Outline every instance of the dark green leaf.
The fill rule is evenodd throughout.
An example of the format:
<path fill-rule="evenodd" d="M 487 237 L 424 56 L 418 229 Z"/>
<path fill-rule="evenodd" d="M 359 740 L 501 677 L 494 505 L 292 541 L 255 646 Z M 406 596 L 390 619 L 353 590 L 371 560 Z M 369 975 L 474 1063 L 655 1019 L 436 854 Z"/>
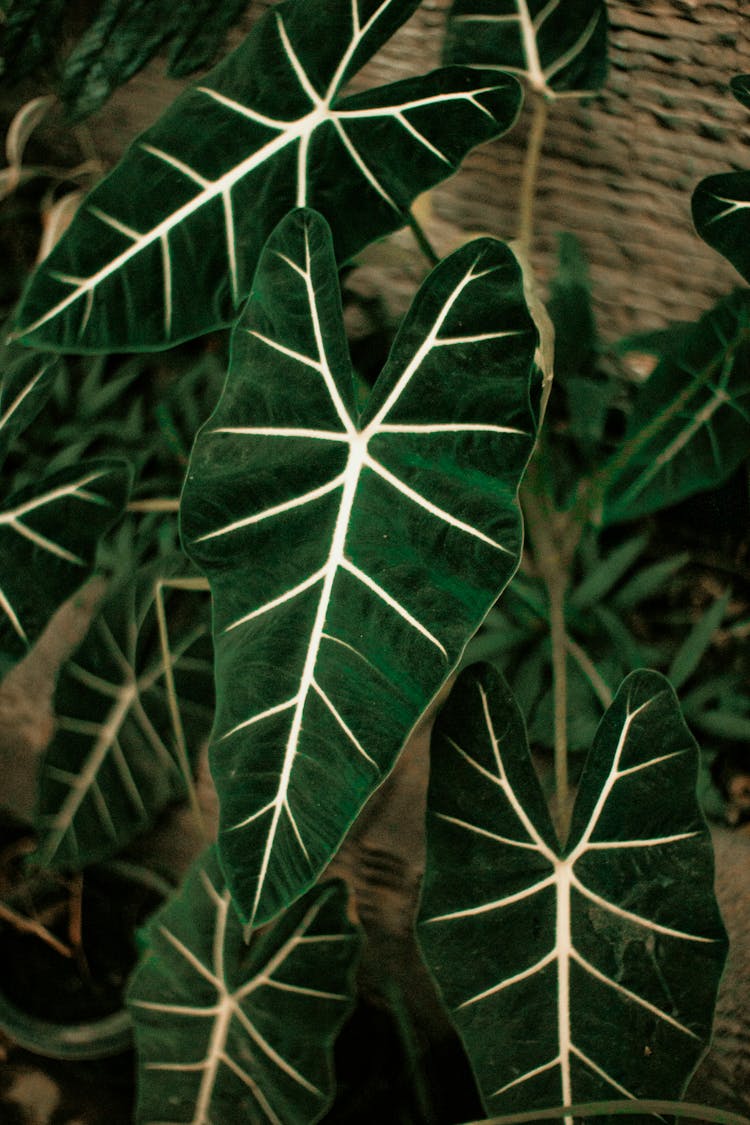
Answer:
<path fill-rule="evenodd" d="M 623 612 L 633 609 L 644 601 L 663 591 L 670 578 L 690 560 L 690 552 L 684 552 L 641 568 L 612 597 L 612 605 L 616 610 Z"/>
<path fill-rule="evenodd" d="M 147 953 L 130 981 L 127 1000 L 134 1019 L 139 1062 L 138 1123 L 247 1123 L 253 1125 L 302 1125 L 319 1120 L 333 1095 L 332 1045 L 352 1003 L 353 977 L 359 946 L 358 935 L 346 917 L 346 890 L 340 882 L 317 886 L 261 933 L 253 932 L 247 942 L 212 848 L 190 871 L 183 887 L 149 923 Z"/>
<path fill-rule="evenodd" d="M 45 626 L 57 606 L 84 582 L 93 563 L 99 538 L 121 514 L 127 500 L 131 479 L 129 467 L 122 462 L 111 460 L 93 460 L 72 466 L 47 476 L 14 492 L 0 503 L 0 650 L 17 657 L 23 655 Z"/>
<path fill-rule="evenodd" d="M 218 704 L 211 763 L 221 801 L 221 855 L 238 908 L 256 924 L 271 917 L 316 879 L 366 799 L 390 769 L 408 733 L 448 675 L 517 565 L 521 543 L 517 488 L 534 440 L 528 390 L 537 335 L 524 303 L 520 267 L 507 247 L 489 238 L 470 243 L 438 265 L 421 287 L 360 418 L 355 404 L 355 379 L 346 346 L 333 248 L 327 225 L 315 212 L 296 210 L 278 226 L 263 254 L 248 306 L 233 335 L 231 368 L 221 402 L 194 446 L 181 509 L 184 548 L 212 582 Z"/>
<path fill-rule="evenodd" d="M 731 596 L 729 589 L 722 597 L 716 600 L 694 625 L 672 660 L 667 675 L 675 689 L 679 690 L 695 671 L 710 645 L 717 629 L 723 621 Z"/>
<path fill-rule="evenodd" d="M 49 62 L 60 42 L 60 27 L 67 0 L 11 0 L 0 27 L 0 74 L 7 80 L 18 81 Z"/>
<path fill-rule="evenodd" d="M 730 82 L 730 87 L 737 100 L 750 109 L 750 75 L 745 74 L 733 77 Z"/>
<path fill-rule="evenodd" d="M 449 61 L 463 64 L 493 66 L 524 78 L 532 90 L 551 98 L 561 95 L 593 93 L 603 85 L 607 72 L 607 12 L 605 0 L 460 0 L 455 0 L 450 15 L 446 54 Z"/>
<path fill-rule="evenodd" d="M 487 668 L 464 672 L 436 724 L 429 797 L 427 866 L 419 931 L 422 948 L 467 1047 L 488 1112 L 509 1113 L 610 1097 L 677 1097 L 710 1036 L 713 1005 L 727 947 L 714 897 L 710 837 L 694 796 L 699 755 L 668 683 L 656 673 L 638 671 L 626 679 L 600 725 L 582 777 L 567 845 L 559 848 L 528 752 L 522 718 L 505 684 Z"/>
<path fill-rule="evenodd" d="M 588 608 L 606 596 L 642 554 L 648 542 L 648 534 L 628 539 L 603 559 L 585 576 L 572 593 L 569 600 L 571 607 L 579 611 Z"/>
<path fill-rule="evenodd" d="M 9 346 L 0 353 L 0 458 L 0 468 L 12 444 L 34 419 L 51 393 L 53 382 L 60 368 L 60 361 L 48 355 L 41 355 L 16 346 Z"/>
<path fill-rule="evenodd" d="M 611 482 L 605 494 L 603 522 L 609 524 L 647 514 L 725 481 L 747 455 L 750 442 L 750 417 L 746 409 L 750 392 L 750 295 L 745 291 L 737 291 L 703 316 L 686 339 L 680 352 L 665 357 L 636 395 L 623 444 L 602 473 Z"/>
<path fill-rule="evenodd" d="M 213 670 L 207 595 L 170 588 L 191 568 L 179 557 L 159 562 L 117 585 L 99 610 L 83 643 L 62 669 L 55 694 L 56 732 L 41 765 L 35 825 L 38 837 L 37 862 L 59 868 L 76 869 L 116 854 L 137 834 L 145 830 L 168 803 L 186 796 L 189 779 L 184 774 L 211 730 Z M 161 597 L 170 619 L 168 658 L 181 717 L 180 735 L 187 738 L 186 746 L 180 745 L 170 710 L 165 655 L 160 644 L 156 600 Z"/>
<path fill-rule="evenodd" d="M 742 275 L 746 281 L 750 281 L 750 171 L 713 174 L 700 182 L 693 195 L 692 202 L 693 221 L 700 236 L 713 248 L 722 254 Z"/>
<path fill-rule="evenodd" d="M 451 67 L 342 99 L 338 90 L 412 12 L 418 0 L 355 0 L 345 11 L 313 0 L 283 0 L 258 21 L 244 43 L 195 86 L 184 92 L 158 122 L 132 145 L 117 168 L 84 201 L 66 234 L 33 276 L 16 318 L 20 335 L 30 342 L 66 351 L 153 350 L 233 321 L 248 293 L 263 243 L 280 219 L 296 204 L 318 208 L 331 221 L 338 260 L 348 260 L 366 244 L 402 226 L 413 197 L 452 174 L 470 148 L 507 130 L 518 115 L 520 91 L 515 79 L 498 73 Z"/>

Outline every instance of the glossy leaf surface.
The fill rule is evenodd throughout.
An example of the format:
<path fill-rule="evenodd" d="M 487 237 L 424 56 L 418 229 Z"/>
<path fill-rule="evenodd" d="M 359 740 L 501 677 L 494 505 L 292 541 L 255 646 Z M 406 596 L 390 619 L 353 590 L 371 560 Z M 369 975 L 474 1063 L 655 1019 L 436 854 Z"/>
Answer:
<path fill-rule="evenodd" d="M 700 182 L 693 195 L 692 204 L 693 221 L 700 236 L 713 248 L 727 258 L 746 280 L 750 282 L 750 170 L 711 175 Z M 750 109 L 750 75 L 738 75 L 731 80 L 730 87 L 737 100 Z"/>
<path fill-rule="evenodd" d="M 446 54 L 447 60 L 455 63 L 482 66 L 495 66 L 524 79 L 532 90 L 547 97 L 576 96 L 597 91 L 604 83 L 607 71 L 607 10 L 605 0 L 455 0 L 450 13 Z"/>
<path fill-rule="evenodd" d="M 709 834 L 695 798 L 698 753 L 668 682 L 657 673 L 640 671 L 626 678 L 599 728 L 581 780 L 567 846 L 559 847 L 528 750 L 522 717 L 505 683 L 488 665 L 464 672 L 436 724 L 428 806 L 428 856 L 419 934 L 423 950 L 469 1052 L 488 1111 L 499 1114 L 616 1097 L 677 1097 L 710 1036 L 713 1005 L 725 954 L 724 933 L 713 896 L 713 866 Z"/>
<path fill-rule="evenodd" d="M 55 697 L 56 732 L 41 765 L 35 825 L 38 837 L 37 860 L 47 866 L 77 869 L 115 854 L 147 827 L 170 801 L 186 798 L 187 790 L 185 772 L 209 733 L 212 719 L 213 669 L 206 593 L 181 592 L 168 587 L 189 568 L 182 558 L 161 561 L 118 584 L 98 612 L 82 645 L 61 670 Z M 159 596 L 171 623 L 167 654 L 160 644 L 157 614 Z M 168 674 L 172 676 L 180 712 L 180 733 L 175 732 L 167 685 Z M 182 761 L 177 742 L 180 734 L 187 739 Z"/>
<path fill-rule="evenodd" d="M 407 208 L 416 195 L 452 174 L 470 148 L 509 129 L 519 110 L 520 91 L 514 79 L 498 73 L 451 67 L 342 99 L 338 91 L 417 6 L 417 0 L 354 0 L 340 7 L 311 0 L 283 0 L 259 20 L 244 43 L 195 86 L 183 93 L 161 119 L 132 145 L 117 168 L 88 196 L 65 236 L 33 276 L 17 317 L 18 333 L 31 343 L 67 350 L 133 350 L 163 347 L 233 321 L 248 292 L 262 245 L 279 220 L 296 204 L 318 208 L 331 221 L 338 260 L 347 260 L 369 242 L 404 225 Z"/>
<path fill-rule="evenodd" d="M 212 848 L 192 869 L 179 893 L 149 922 L 147 954 L 130 981 L 128 1000 L 134 1021 L 139 1061 L 139 1095 L 136 1120 L 141 1125 L 241 1121 L 261 1125 L 293 1125 L 317 1121 L 331 1100 L 334 1088 L 331 1057 L 333 1041 L 352 1004 L 353 975 L 359 946 L 357 933 L 345 917 L 346 892 L 342 883 L 318 885 L 262 933 L 253 932 L 247 942 Z"/>
<path fill-rule="evenodd" d="M 183 542 L 188 553 L 209 578 L 214 599 L 217 699 L 211 766 L 221 799 L 221 857 L 240 910 L 257 923 L 269 918 L 316 880 L 363 803 L 389 770 L 409 731 L 459 659 L 462 649 L 517 566 L 521 538 L 516 493 L 534 438 L 528 390 L 537 336 L 523 300 L 520 270 L 508 247 L 488 238 L 471 243 L 440 263 L 421 287 L 361 417 L 344 332 L 335 262 L 328 227 L 318 214 L 300 210 L 280 224 L 264 251 L 250 302 L 234 333 L 231 366 L 222 401 L 196 440 L 181 507 Z"/>
<path fill-rule="evenodd" d="M 130 488 L 130 470 L 124 462 L 103 459 L 84 462 L 51 474 L 0 499 L 0 650 L 14 657 L 21 656 L 40 633 L 59 604 L 79 587 L 88 575 L 94 560 L 98 540 L 122 512 Z"/>
<path fill-rule="evenodd" d="M 737 291 L 725 299 L 688 330 L 679 348 L 668 352 L 636 395 L 624 442 L 604 471 L 612 481 L 605 495 L 603 518 L 605 524 L 633 518 L 660 509 L 723 482 L 747 456 L 750 438 L 750 298 L 746 290 Z"/>

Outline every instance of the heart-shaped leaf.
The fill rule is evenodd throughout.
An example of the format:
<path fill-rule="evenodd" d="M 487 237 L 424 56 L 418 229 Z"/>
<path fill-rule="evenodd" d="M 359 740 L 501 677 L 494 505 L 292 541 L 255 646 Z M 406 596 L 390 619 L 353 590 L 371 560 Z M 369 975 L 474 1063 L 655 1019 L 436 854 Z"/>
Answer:
<path fill-rule="evenodd" d="M 212 714 L 212 654 L 206 595 L 182 592 L 192 581 L 182 579 L 188 564 L 180 557 L 162 560 L 119 583 L 99 610 L 82 645 L 62 669 L 55 694 L 56 732 L 41 765 L 35 825 L 38 837 L 37 862 L 71 870 L 111 857 L 148 826 L 168 803 L 186 796 L 190 765 L 210 729 Z M 174 622 L 163 645 L 158 622 L 168 617 Z M 190 598 L 190 611 L 186 616 L 184 600 Z M 171 702 L 179 708 L 176 722 Z"/>
<path fill-rule="evenodd" d="M 533 442 L 529 387 L 537 335 L 523 301 L 521 273 L 509 248 L 491 238 L 472 242 L 439 264 L 421 288 L 360 418 L 343 326 L 334 254 L 327 224 L 315 212 L 295 211 L 280 224 L 264 251 L 248 306 L 234 333 L 231 366 L 222 401 L 196 440 L 180 509 L 185 550 L 209 577 L 214 598 L 217 704 L 211 764 L 221 801 L 221 855 L 237 906 L 256 924 L 271 917 L 318 877 L 365 800 L 390 770 L 407 734 L 460 657 L 462 650 L 517 566 L 521 538 L 516 493 Z"/>
<path fill-rule="evenodd" d="M 624 441 L 602 473 L 611 481 L 605 495 L 602 520 L 606 524 L 634 518 L 675 503 L 695 493 L 721 484 L 747 456 L 750 432 L 750 293 L 741 289 L 719 303 L 688 330 L 679 349 L 668 351 L 636 396 Z"/>
<path fill-rule="evenodd" d="M 348 259 L 368 243 L 403 225 L 413 197 L 452 174 L 470 148 L 505 131 L 517 117 L 521 93 L 513 77 L 453 67 L 342 99 L 338 90 L 414 10 L 418 0 L 353 0 L 343 8 L 310 0 L 283 0 L 258 21 L 245 42 L 196 85 L 183 93 L 161 119 L 130 147 L 117 169 L 88 196 L 65 236 L 33 276 L 17 316 L 18 333 L 28 341 L 63 350 L 134 350 L 162 347 L 232 321 L 248 293 L 262 244 L 284 214 L 296 204 L 318 208 L 331 222 L 339 262 Z"/>
<path fill-rule="evenodd" d="M 489 666 L 476 666 L 462 675 L 435 726 L 429 798 L 427 867 L 419 931 L 422 948 L 467 1047 L 488 1111 L 503 1113 L 618 1097 L 677 1097 L 710 1036 L 713 1004 L 727 946 L 713 895 L 713 866 L 709 834 L 695 796 L 699 753 L 668 682 L 657 673 L 638 671 L 626 679 L 601 723 L 582 777 L 566 846 L 560 849 L 527 748 L 522 717 L 506 685 Z"/>
<path fill-rule="evenodd" d="M 693 221 L 700 236 L 713 248 L 720 252 L 750 283 L 750 171 L 713 174 L 700 182 L 693 195 L 692 202 Z M 750 75 L 734 76 L 730 84 L 734 96 L 745 106 L 750 108 Z"/>
<path fill-rule="evenodd" d="M 0 387 L 0 468 L 5 460 L 12 444 L 34 419 L 50 394 L 55 377 L 60 368 L 61 361 L 57 358 L 28 351 L 18 346 L 11 346 L 4 349 L 0 357 L 0 369 L 2 376 Z"/>
<path fill-rule="evenodd" d="M 605 82 L 607 71 L 607 0 L 460 0 L 455 0 L 450 13 L 446 53 L 446 61 L 479 66 L 494 66 L 523 78 L 532 90 L 551 99 L 562 96 L 580 96 L 597 91 Z"/>
<path fill-rule="evenodd" d="M 329 883 L 316 887 L 264 931 L 246 938 L 212 848 L 194 866 L 181 889 L 147 925 L 147 954 L 131 979 L 127 998 L 134 1021 L 139 1063 L 138 1123 L 262 1122 L 274 1125 L 298 1125 L 319 1120 L 333 1096 L 332 1045 L 352 1002 L 353 977 L 359 946 L 357 933 L 345 917 L 346 893 L 343 883 Z"/>
<path fill-rule="evenodd" d="M 49 475 L 12 493 L 0 503 L 0 650 L 13 658 L 21 657 L 43 629 L 54 611 L 63 600 L 82 584 L 93 563 L 98 540 L 122 512 L 130 489 L 131 473 L 125 462 L 101 459 L 80 463 Z"/>

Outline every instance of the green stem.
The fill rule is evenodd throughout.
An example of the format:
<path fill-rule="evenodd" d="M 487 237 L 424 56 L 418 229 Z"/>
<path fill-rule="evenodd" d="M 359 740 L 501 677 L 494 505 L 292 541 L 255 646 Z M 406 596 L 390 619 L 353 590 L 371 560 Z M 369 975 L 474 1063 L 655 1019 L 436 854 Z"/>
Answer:
<path fill-rule="evenodd" d="M 522 253 L 528 254 L 532 245 L 534 210 L 538 175 L 548 116 L 548 105 L 543 95 L 535 94 L 533 98 L 533 112 L 525 158 L 520 191 L 519 208 L 519 232 L 518 239 Z"/>
<path fill-rule="evenodd" d="M 474 1121 L 466 1125 L 523 1125 L 544 1120 L 557 1120 L 570 1117 L 598 1117 L 612 1114 L 631 1115 L 656 1114 L 675 1114 L 721 1125 L 750 1125 L 750 1119 L 738 1114 L 695 1103 L 669 1100 L 642 1099 L 628 1099 L 583 1103 L 543 1110 L 534 1110 Z"/>
<path fill-rule="evenodd" d="M 428 238 L 421 225 L 414 215 L 410 208 L 407 212 L 407 220 L 413 235 L 418 246 L 432 267 L 436 266 L 439 262 L 440 258 Z"/>
<path fill-rule="evenodd" d="M 168 704 L 175 740 L 176 750 L 182 774 L 187 788 L 189 801 L 199 832 L 207 843 L 208 836 L 202 811 L 200 805 L 189 759 L 174 679 L 167 623 L 162 589 L 167 586 L 185 589 L 205 589 L 205 579 L 170 580 L 158 582 L 156 588 L 155 603 Z"/>

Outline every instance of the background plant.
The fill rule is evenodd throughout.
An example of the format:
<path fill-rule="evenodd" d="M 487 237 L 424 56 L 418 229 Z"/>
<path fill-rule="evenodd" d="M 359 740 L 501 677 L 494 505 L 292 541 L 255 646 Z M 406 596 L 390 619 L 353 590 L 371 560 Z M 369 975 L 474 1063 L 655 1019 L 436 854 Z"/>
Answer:
<path fill-rule="evenodd" d="M 522 300 L 520 273 L 509 251 L 488 239 L 442 261 L 419 292 L 380 378 L 366 401 L 346 355 L 335 267 L 369 241 L 407 221 L 430 253 L 409 206 L 415 195 L 452 171 L 469 148 L 513 123 L 520 99 L 507 70 L 525 77 L 534 107 L 520 216 L 522 249 L 532 242 L 534 186 L 549 99 L 590 93 L 604 78 L 605 5 L 517 5 L 481 33 L 482 58 L 466 29 L 488 21 L 470 5 L 456 5 L 449 41 L 453 57 L 484 69 L 452 69 L 341 100 L 341 84 L 415 8 L 415 3 L 352 4 L 350 23 L 328 27 L 320 4 L 288 0 L 262 18 L 244 45 L 170 109 L 81 207 L 67 235 L 34 275 L 21 303 L 17 332 L 32 343 L 71 352 L 158 349 L 234 320 L 252 284 L 252 298 L 237 324 L 225 393 L 194 447 L 182 511 L 184 545 L 213 582 L 217 685 L 214 770 L 222 797 L 222 877 L 206 855 L 150 937 L 210 986 L 203 1006 L 144 964 L 131 990 L 142 1046 L 141 1120 L 150 1112 L 149 1068 L 203 1075 L 173 1120 L 189 1120 L 238 1101 L 267 1120 L 315 1120 L 326 1100 L 320 1051 L 348 1004 L 341 962 L 298 960 L 292 977 L 278 975 L 272 933 L 307 941 L 291 902 L 313 882 L 517 564 L 520 547 L 514 498 L 538 416 L 547 408 L 550 375 Z M 666 667 L 676 687 L 688 686 L 731 602 L 724 591 L 677 646 L 669 629 L 646 641 L 633 635 L 636 610 L 674 578 L 683 558 L 650 558 L 647 538 L 609 530 L 727 478 L 746 449 L 746 298 L 737 293 L 701 321 L 650 344 L 663 358 L 635 396 L 618 376 L 617 353 L 601 356 L 574 247 L 567 243 L 551 308 L 557 326 L 556 389 L 522 496 L 530 548 L 520 575 L 469 651 L 522 662 L 515 676 L 535 742 L 554 745 L 558 827 L 567 818 L 568 748 L 585 749 L 622 676 L 645 661 Z M 111 436 L 105 416 L 121 403 L 117 446 L 136 457 L 138 499 L 105 557 L 121 570 L 155 558 L 151 571 L 123 577 L 61 682 L 57 704 L 66 715 L 42 773 L 40 855 L 49 862 L 67 837 L 66 865 L 115 849 L 191 779 L 184 723 L 177 706 L 184 672 L 202 707 L 205 628 L 191 616 L 183 630 L 167 631 L 164 593 L 172 582 L 199 605 L 203 582 L 171 559 L 174 502 L 193 435 L 219 391 L 202 358 L 152 403 L 154 358 L 90 363 L 83 387 L 91 434 L 59 447 L 62 464 Z M 663 1021 L 659 980 L 646 980 L 647 1004 L 626 984 L 629 1005 L 668 1025 L 683 1016 L 697 1048 L 660 1077 L 677 1095 L 706 1033 L 723 943 L 708 895 L 711 868 L 702 849 L 704 942 L 712 948 L 704 1001 L 694 1013 L 669 994 L 673 1014 Z M 315 1041 L 278 1032 L 273 1004 L 248 1012 L 239 999 L 254 980 L 261 989 L 332 1002 L 334 1015 Z M 679 954 L 632 938 L 636 915 L 616 897 L 607 946 L 642 982 L 643 960 L 679 965 Z M 693 715 L 742 732 L 748 708 L 725 673 L 693 687 Z M 702 833 L 691 799 L 695 751 L 685 747 L 685 818 L 658 845 L 681 843 Z M 212 942 L 194 951 L 169 925 L 187 912 L 203 918 Z M 71 843 L 70 792 L 81 796 L 95 850 Z M 632 1092 L 627 1060 L 615 1083 L 589 1065 L 587 1093 Z M 51 447 L 43 431 L 26 430 L 19 458 L 21 474 Z M 499 1038 L 466 1042 L 478 1076 L 491 1069 Z M 244 918 L 274 926 L 249 938 L 250 964 L 224 877 Z M 562 1086 L 519 1095 L 543 1109 L 578 1092 Z M 680 938 L 647 894 L 646 929 Z M 168 1058 L 162 1054 L 171 1019 L 195 1021 Z M 62 704 L 70 679 L 90 689 L 73 717 Z M 153 785 L 119 766 L 128 731 L 127 759 L 153 771 Z M 318 941 L 353 946 L 339 917 Z M 643 834 L 620 842 L 623 855 L 658 847 Z M 428 887 L 443 887 L 444 861 L 428 868 Z M 282 218 L 294 204 L 318 207 L 334 229 L 310 211 Z M 600 748 L 615 721 L 617 701 L 595 743 Z M 117 786 L 100 780 L 97 768 L 120 770 Z M 472 861 L 472 886 L 482 885 L 482 858 Z M 270 59 L 285 79 L 263 84 Z M 675 879 L 695 862 L 685 849 Z M 112 646 L 112 618 L 127 638 Z M 161 440 L 143 439 L 156 418 Z M 552 926 L 559 955 L 564 925 Z M 503 722 L 518 723 L 506 699 Z"/>

